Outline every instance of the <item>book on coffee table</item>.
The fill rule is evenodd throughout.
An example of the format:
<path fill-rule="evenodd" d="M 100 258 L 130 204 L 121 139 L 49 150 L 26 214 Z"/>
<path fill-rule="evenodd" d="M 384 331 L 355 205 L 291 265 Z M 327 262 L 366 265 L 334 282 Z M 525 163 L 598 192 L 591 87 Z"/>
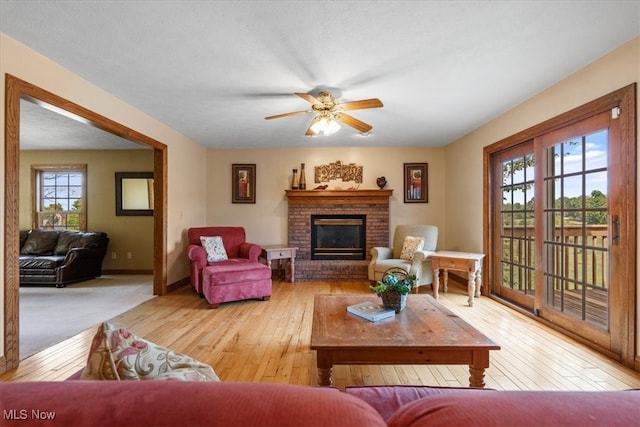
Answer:
<path fill-rule="evenodd" d="M 376 304 L 369 302 L 363 302 L 358 304 L 347 306 L 347 310 L 348 312 L 373 322 L 381 320 L 387 318 L 392 317 L 396 314 L 394 309 L 386 308 L 380 304 Z"/>

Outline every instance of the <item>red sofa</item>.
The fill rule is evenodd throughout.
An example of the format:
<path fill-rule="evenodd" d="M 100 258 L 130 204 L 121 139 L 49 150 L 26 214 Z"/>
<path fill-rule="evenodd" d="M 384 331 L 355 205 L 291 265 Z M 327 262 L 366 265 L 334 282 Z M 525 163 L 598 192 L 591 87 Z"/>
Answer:
<path fill-rule="evenodd" d="M 235 427 L 252 426 L 304 427 L 325 426 L 374 427 L 379 426 L 410 427 L 461 426 L 636 426 L 640 415 L 640 390 L 588 392 L 504 391 L 416 386 L 371 386 L 347 387 L 343 392 L 335 388 L 263 383 L 155 381 L 67 381 L 63 382 L 26 382 L 0 383 L 0 411 L 3 417 L 1 426 L 92 426 L 137 426 L 231 426 Z"/>
<path fill-rule="evenodd" d="M 272 292 L 271 269 L 257 260 L 262 250 L 260 246 L 246 241 L 246 236 L 244 228 L 227 226 L 225 227 L 200 227 L 188 229 L 188 250 L 187 254 L 191 264 L 191 283 L 197 293 L 206 298 L 212 308 L 218 308 L 219 304 L 224 302 L 258 298 L 268 301 Z M 208 261 L 207 254 L 201 243 L 202 236 L 207 237 L 219 236 L 222 240 L 227 259 L 216 261 Z"/>

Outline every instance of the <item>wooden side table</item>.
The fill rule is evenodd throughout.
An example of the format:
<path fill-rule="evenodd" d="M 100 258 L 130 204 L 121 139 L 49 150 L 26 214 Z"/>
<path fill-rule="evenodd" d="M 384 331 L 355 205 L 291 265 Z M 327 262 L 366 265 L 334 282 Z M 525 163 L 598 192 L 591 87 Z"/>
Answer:
<path fill-rule="evenodd" d="M 455 252 L 449 251 L 439 251 L 429 256 L 432 262 L 433 276 L 433 288 L 434 298 L 438 299 L 439 283 L 439 270 L 443 268 L 444 291 L 447 292 L 448 282 L 448 270 L 453 270 L 466 271 L 468 274 L 468 303 L 471 308 L 474 302 L 474 296 L 478 297 L 480 296 L 482 281 L 482 261 L 485 255 L 478 253 Z"/>
<path fill-rule="evenodd" d="M 266 265 L 271 268 L 273 259 L 278 262 L 278 272 L 283 271 L 283 278 L 286 279 L 286 260 L 284 269 L 281 268 L 283 260 L 289 259 L 290 271 L 290 279 L 289 281 L 293 283 L 295 280 L 295 258 L 298 247 L 291 247 L 280 245 L 269 245 L 265 246 L 262 246 L 262 251 L 260 257 L 266 259 Z"/>

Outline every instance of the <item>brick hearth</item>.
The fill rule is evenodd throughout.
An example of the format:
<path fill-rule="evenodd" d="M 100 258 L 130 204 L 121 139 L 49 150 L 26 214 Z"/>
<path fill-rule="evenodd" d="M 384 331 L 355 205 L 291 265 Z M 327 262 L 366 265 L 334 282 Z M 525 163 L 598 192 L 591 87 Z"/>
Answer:
<path fill-rule="evenodd" d="M 370 260 L 370 249 L 375 246 L 389 246 L 389 198 L 394 190 L 288 190 L 288 241 L 290 246 L 298 247 L 295 264 L 296 280 L 356 280 L 367 279 L 367 267 Z M 311 260 L 311 214 L 366 215 L 366 260 Z"/>

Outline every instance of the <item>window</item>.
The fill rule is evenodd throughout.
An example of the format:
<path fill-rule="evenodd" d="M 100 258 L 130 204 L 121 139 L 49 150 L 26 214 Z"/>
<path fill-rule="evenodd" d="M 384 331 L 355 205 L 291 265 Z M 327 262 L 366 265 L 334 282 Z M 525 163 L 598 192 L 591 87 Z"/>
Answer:
<path fill-rule="evenodd" d="M 32 194 L 34 195 L 33 206 L 32 228 L 37 229 L 75 230 L 86 231 L 86 164 L 78 165 L 32 165 Z"/>

